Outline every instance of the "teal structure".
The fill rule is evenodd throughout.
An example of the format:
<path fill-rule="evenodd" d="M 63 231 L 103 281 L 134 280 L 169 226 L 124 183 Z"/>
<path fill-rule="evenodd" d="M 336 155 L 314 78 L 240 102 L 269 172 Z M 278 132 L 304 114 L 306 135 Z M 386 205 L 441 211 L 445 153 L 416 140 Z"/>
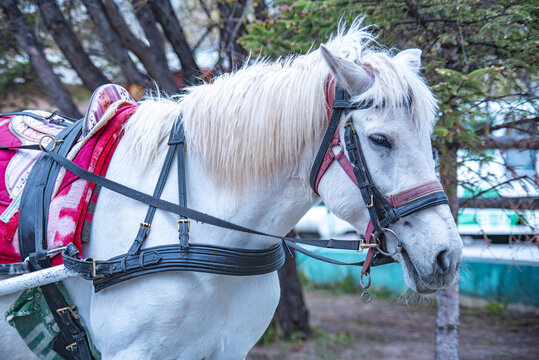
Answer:
<path fill-rule="evenodd" d="M 528 262 L 520 263 L 509 260 L 499 260 L 480 258 L 470 258 L 464 257 L 460 269 L 460 293 L 466 296 L 504 303 L 529 305 L 539 307 L 539 263 Z M 297 253 L 298 270 L 311 282 L 316 285 L 328 285 L 341 282 L 346 279 L 350 279 L 355 283 L 359 284 L 360 274 L 360 267 L 337 265 L 323 262 Z M 407 289 L 400 264 L 393 263 L 371 269 L 373 288 L 399 293 Z M 350 251 L 341 250 L 312 248 L 311 251 L 346 262 L 357 262 L 364 260 L 366 252 L 358 253 Z"/>

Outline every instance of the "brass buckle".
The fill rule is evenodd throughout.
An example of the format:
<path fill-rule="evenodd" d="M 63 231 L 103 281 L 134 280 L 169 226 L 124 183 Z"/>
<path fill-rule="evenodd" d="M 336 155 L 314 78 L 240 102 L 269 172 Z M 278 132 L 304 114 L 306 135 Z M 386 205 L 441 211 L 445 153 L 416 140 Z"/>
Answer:
<path fill-rule="evenodd" d="M 78 315 L 77 315 L 71 307 L 65 307 L 63 308 L 57 309 L 56 311 L 60 316 L 63 312 L 68 311 L 72 314 L 72 315 L 74 319 L 79 319 Z"/>
<path fill-rule="evenodd" d="M 370 244 L 366 243 L 364 239 L 360 239 L 359 242 L 357 252 L 363 252 L 364 248 L 365 249 L 375 248 L 379 246 L 379 244 L 373 243 Z"/>
<path fill-rule="evenodd" d="M 178 220 L 178 232 L 180 232 L 180 224 L 183 223 L 187 223 L 187 230 L 189 233 L 190 229 L 190 220 L 188 219 L 182 219 Z"/>
<path fill-rule="evenodd" d="M 373 203 L 373 196 L 371 193 L 370 200 L 370 204 L 368 204 L 364 207 L 368 208 L 372 208 L 374 204 Z"/>
<path fill-rule="evenodd" d="M 151 224 L 145 222 L 141 222 L 140 225 L 141 227 L 145 227 L 147 228 L 146 232 L 146 236 L 148 236 L 150 231 L 151 225 Z"/>
<path fill-rule="evenodd" d="M 346 127 L 350 127 L 353 133 L 356 134 L 356 132 L 352 122 L 348 122 L 344 125 L 345 129 Z"/>
<path fill-rule="evenodd" d="M 66 350 L 71 351 L 73 347 L 77 346 L 77 343 L 75 342 L 73 343 L 72 343 L 66 346 L 65 347 Z"/>
<path fill-rule="evenodd" d="M 47 138 L 49 138 L 52 140 L 53 144 L 53 146 L 50 151 L 53 151 L 58 143 L 60 143 L 64 141 L 62 140 L 55 140 L 53 136 L 49 135 L 45 135 L 40 138 L 38 145 L 39 146 L 41 150 L 45 152 L 46 150 L 42 144 L 43 140 Z"/>
<path fill-rule="evenodd" d="M 102 278 L 106 276 L 103 274 L 97 274 L 97 266 L 96 262 L 101 261 L 103 260 L 96 260 L 92 259 L 92 274 L 94 278 Z"/>

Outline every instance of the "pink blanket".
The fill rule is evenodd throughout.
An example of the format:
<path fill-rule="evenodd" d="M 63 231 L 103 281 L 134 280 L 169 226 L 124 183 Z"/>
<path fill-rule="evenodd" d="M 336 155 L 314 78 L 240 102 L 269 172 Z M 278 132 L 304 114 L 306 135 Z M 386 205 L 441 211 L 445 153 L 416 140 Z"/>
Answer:
<path fill-rule="evenodd" d="M 52 249 L 60 247 L 72 242 L 81 250 L 81 241 L 88 236 L 93 213 L 98 193 L 94 185 L 67 172 L 63 178 L 51 203 L 49 214 L 47 237 L 48 248 Z M 103 176 L 105 175 L 113 153 L 123 134 L 123 125 L 136 109 L 137 105 L 127 104 L 118 108 L 112 118 L 91 137 L 82 146 L 73 159 L 76 164 L 90 171 Z M 18 217 L 18 212 L 11 216 L 7 222 L 0 221 L 0 263 L 8 263 L 20 261 L 20 256 L 18 246 L 18 237 L 16 232 Z M 15 154 L 15 150 L 6 151 L 0 149 L 0 213 L 4 212 L 12 204 L 14 200 L 6 189 L 5 177 L 8 164 Z M 20 141 L 12 135 L 7 126 L 2 125 L 6 119 L 0 117 L 0 144 L 20 145 Z M 61 254 L 52 259 L 53 266 L 62 263 Z"/>

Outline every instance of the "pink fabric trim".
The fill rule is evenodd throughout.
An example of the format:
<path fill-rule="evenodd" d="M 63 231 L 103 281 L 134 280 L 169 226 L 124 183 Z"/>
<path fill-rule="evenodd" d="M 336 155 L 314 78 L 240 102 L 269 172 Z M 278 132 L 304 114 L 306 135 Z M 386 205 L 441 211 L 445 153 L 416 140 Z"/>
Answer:
<path fill-rule="evenodd" d="M 321 179 L 332 163 L 336 159 L 342 168 L 352 181 L 357 185 L 357 181 L 353 171 L 353 167 L 342 150 L 336 155 L 333 152 L 332 147 L 341 145 L 337 128 L 332 140 L 331 145 L 323 160 L 318 172 L 315 182 L 315 192 L 318 193 L 318 186 Z M 326 83 L 326 89 L 325 89 L 327 109 L 328 123 L 330 123 L 333 112 L 333 105 L 335 97 L 335 79 L 329 74 Z"/>
<path fill-rule="evenodd" d="M 376 252 L 374 248 L 370 248 L 364 261 L 361 272 L 364 276 L 365 275 L 370 272 L 370 267 L 373 259 Z M 369 221 L 365 234 L 365 243 L 370 244 L 374 230 L 375 230 L 371 219 Z"/>
<path fill-rule="evenodd" d="M 77 248 L 81 251 L 81 240 L 83 228 L 92 219 L 93 214 L 88 211 L 91 202 L 96 202 L 98 198 L 94 195 L 95 185 L 77 177 L 70 172 L 66 172 L 56 196 L 51 203 L 51 207 L 47 240 L 49 248 L 55 248 L 73 242 Z M 123 135 L 123 125 L 138 107 L 137 105 L 127 105 L 119 108 L 113 118 L 89 140 L 79 151 L 73 160 L 77 165 L 101 176 L 105 176 L 114 151 Z M 63 263 L 61 255 L 57 255 L 51 261 L 53 266 Z"/>

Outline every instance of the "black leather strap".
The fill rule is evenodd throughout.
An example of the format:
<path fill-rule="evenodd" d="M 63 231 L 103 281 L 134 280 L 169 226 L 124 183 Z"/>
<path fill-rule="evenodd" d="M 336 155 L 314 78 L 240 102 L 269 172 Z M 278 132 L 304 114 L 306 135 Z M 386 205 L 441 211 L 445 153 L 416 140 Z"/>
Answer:
<path fill-rule="evenodd" d="M 317 242 L 321 243 L 326 242 L 336 248 L 351 249 L 358 249 L 361 240 L 340 240 L 332 239 L 328 240 L 312 239 L 302 239 L 290 238 L 262 232 L 244 227 L 212 216 L 204 213 L 163 200 L 130 188 L 106 178 L 100 176 L 87 171 L 72 162 L 53 153 L 46 153 L 49 156 L 75 175 L 86 180 L 135 200 L 148 204 L 165 211 L 189 218 L 189 219 L 219 227 L 252 234 L 265 236 L 277 239 L 282 239 L 300 243 L 310 243 L 313 245 Z"/>
<path fill-rule="evenodd" d="M 55 340 L 53 344 L 53 350 L 66 359 L 81 360 L 89 360 L 94 359 L 90 351 L 90 347 L 84 330 L 75 315 L 72 311 L 58 289 L 55 284 L 49 284 L 39 287 L 45 299 L 60 330 L 60 333 Z"/>
<path fill-rule="evenodd" d="M 28 257 L 30 266 L 34 270 L 50 267 L 50 260 L 47 254 L 47 243 L 46 239 L 48 212 L 56 177 L 62 167 L 44 154 L 42 154 L 35 163 L 32 169 L 24 188 L 19 209 L 19 243 L 22 260 Z M 49 284 L 40 287 L 46 301 L 60 330 L 59 334 L 53 344 L 53 349 L 65 359 L 93 360 L 85 333 L 77 318 L 69 311 L 65 310 L 68 306 L 62 294 L 54 284 Z M 74 143 L 79 137 L 82 124 L 82 120 L 67 127 L 56 136 L 53 143 L 49 144 L 50 153 L 60 156 L 65 157 Z"/>
<path fill-rule="evenodd" d="M 19 112 L 1 113 L 0 115 L 1 117 L 8 116 L 21 116 L 19 115 L 31 117 L 38 120 L 45 120 L 53 124 L 63 126 L 68 126 L 77 121 L 78 120 L 59 113 L 59 110 L 52 113 L 47 117 L 40 115 L 27 111 L 17 111 Z"/>
<path fill-rule="evenodd" d="M 56 177 L 62 167 L 59 164 L 53 161 L 44 154 L 42 154 L 33 166 L 24 188 L 21 198 L 21 204 L 19 210 L 19 228 L 18 226 L 20 254 L 23 260 L 28 257 L 34 269 L 38 269 L 50 266 L 50 262 L 46 254 L 46 230 L 49 206 Z M 82 123 L 81 119 L 59 133 L 55 139 L 57 143 L 53 150 L 49 153 L 54 153 L 61 157 L 65 157 L 80 134 Z M 49 148 L 53 148 L 53 144 L 49 144 Z"/>
<path fill-rule="evenodd" d="M 437 205 L 448 204 L 449 202 L 446 194 L 440 191 L 422 197 L 400 206 L 395 209 L 398 218 L 401 218 L 411 214 Z"/>
<path fill-rule="evenodd" d="M 312 166 L 310 174 L 310 185 L 313 191 L 318 194 L 315 186 L 317 177 L 324 158 L 328 151 L 333 137 L 337 129 L 343 113 L 347 114 L 350 110 L 365 109 L 372 107 L 372 101 L 363 102 L 352 104 L 349 99 L 349 94 L 345 91 L 343 89 L 337 88 L 333 105 L 334 110 L 327 129 Z"/>
<path fill-rule="evenodd" d="M 143 223 L 141 223 L 139 230 L 135 239 L 128 252 L 129 255 L 135 255 L 141 248 L 143 243 L 147 236 L 148 236 L 156 209 L 154 206 L 149 206 L 146 216 Z M 174 147 L 169 147 L 165 160 L 165 162 L 163 166 L 156 185 L 153 195 L 156 198 L 160 198 L 166 182 L 170 170 L 174 155 L 175 150 Z"/>
<path fill-rule="evenodd" d="M 69 269 L 78 272 L 83 278 L 94 281 L 95 292 L 98 292 L 104 288 L 132 278 L 147 274 L 165 271 L 193 271 L 236 276 L 247 276 L 263 274 L 275 271 L 282 266 L 285 260 L 283 249 L 280 242 L 268 248 L 260 250 L 253 250 L 202 244 L 192 244 L 186 249 L 177 244 L 160 246 L 143 249 L 137 255 L 133 256 L 126 254 L 114 257 L 106 261 L 80 260 L 75 256 L 78 252 L 72 244 L 63 252 L 64 266 Z"/>
<path fill-rule="evenodd" d="M 18 263 L 0 264 L 0 275 L 18 275 L 28 273 L 32 271 L 29 263 L 27 262 L 16 262 Z"/>
<path fill-rule="evenodd" d="M 364 261 L 351 263 L 344 262 L 323 256 L 316 253 L 312 251 L 306 249 L 289 240 L 284 240 L 286 245 L 291 248 L 310 257 L 326 262 L 337 265 L 343 265 L 362 266 L 364 263 Z M 370 266 L 378 266 L 394 262 L 392 258 L 384 255 L 378 252 L 375 256 Z"/>
<path fill-rule="evenodd" d="M 182 114 L 180 113 L 173 126 L 173 128 L 168 142 L 169 146 L 174 146 L 177 152 L 178 191 L 179 197 L 179 205 L 186 207 L 187 205 L 186 181 L 185 168 L 185 136 L 182 118 Z M 190 229 L 189 220 L 185 217 L 180 215 L 180 219 L 178 222 L 178 229 L 180 245 L 181 249 L 187 249 L 189 246 L 189 227 Z"/>

